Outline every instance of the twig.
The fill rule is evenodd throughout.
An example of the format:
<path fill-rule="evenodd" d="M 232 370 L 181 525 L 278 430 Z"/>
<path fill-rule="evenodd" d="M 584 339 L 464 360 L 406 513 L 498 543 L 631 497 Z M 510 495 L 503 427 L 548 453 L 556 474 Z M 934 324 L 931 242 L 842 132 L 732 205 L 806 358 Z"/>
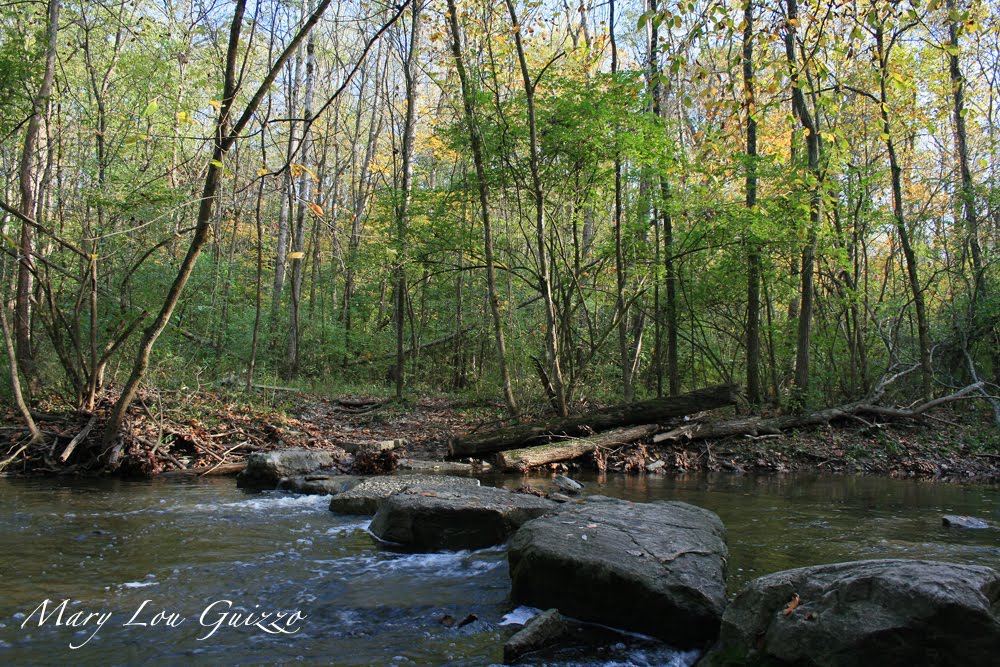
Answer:
<path fill-rule="evenodd" d="M 199 474 L 199 476 L 205 476 L 210 474 L 214 471 L 221 466 L 225 465 L 225 458 L 231 451 L 250 443 L 246 442 L 242 442 L 229 448 L 223 453 L 223 457 L 218 463 L 204 471 Z"/>
<path fill-rule="evenodd" d="M 0 461 L 0 471 L 4 470 L 7 466 L 11 463 L 23 452 L 27 449 L 31 442 L 29 442 L 21 446 L 17 451 L 4 461 Z"/>

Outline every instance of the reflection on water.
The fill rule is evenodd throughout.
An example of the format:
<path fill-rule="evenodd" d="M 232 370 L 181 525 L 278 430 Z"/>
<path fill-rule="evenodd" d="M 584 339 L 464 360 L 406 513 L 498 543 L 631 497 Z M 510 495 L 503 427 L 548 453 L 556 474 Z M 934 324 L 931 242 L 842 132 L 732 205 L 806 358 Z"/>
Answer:
<path fill-rule="evenodd" d="M 380 549 L 366 531 L 368 519 L 332 515 L 323 497 L 244 493 L 230 480 L 127 482 L 0 479 L 0 661 L 6 664 L 204 664 L 487 665 L 500 662 L 502 640 L 511 631 L 499 623 L 511 609 L 505 552 L 501 549 L 410 555 Z M 681 499 L 717 511 L 729 528 L 729 590 L 760 574 L 798 566 L 864 558 L 930 558 L 1000 567 L 998 531 L 955 531 L 941 527 L 941 514 L 970 514 L 998 524 L 998 488 L 859 477 L 694 475 L 584 478 L 589 492 L 642 501 Z M 562 656 L 556 664 L 683 665 L 693 660 L 661 646 L 633 642 L 609 644 L 582 661 L 580 656 Z M 439 622 L 446 614 L 460 620 L 472 613 L 479 619 L 463 628 L 447 628 Z M 544 478 L 492 480 L 500 484 L 545 486 Z M 57 607 L 65 600 L 61 621 L 80 623 L 79 627 L 56 627 Z M 293 625 L 272 624 L 297 612 L 308 617 Z M 47 599 L 49 616 L 39 628 L 39 607 Z"/>
<path fill-rule="evenodd" d="M 869 558 L 923 558 L 986 565 L 1000 569 L 1000 530 L 967 531 L 944 528 L 941 521 L 942 514 L 966 514 L 984 518 L 992 525 L 1000 525 L 1000 490 L 997 486 L 965 485 L 861 476 L 810 475 L 806 474 L 755 476 L 717 473 L 679 476 L 641 475 L 579 476 L 587 485 L 586 491 L 642 502 L 658 500 L 680 500 L 711 509 L 721 517 L 727 528 L 730 552 L 728 586 L 733 593 L 746 581 L 771 572 L 808 565 Z M 522 484 L 545 487 L 546 478 L 534 476 L 497 481 L 514 488 Z"/>

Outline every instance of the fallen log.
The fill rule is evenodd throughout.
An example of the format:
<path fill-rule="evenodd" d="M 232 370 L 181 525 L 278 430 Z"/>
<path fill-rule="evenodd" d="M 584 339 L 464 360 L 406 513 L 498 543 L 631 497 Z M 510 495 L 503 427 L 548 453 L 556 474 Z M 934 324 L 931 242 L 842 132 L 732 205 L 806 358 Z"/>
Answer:
<path fill-rule="evenodd" d="M 503 471 L 524 471 L 532 467 L 578 458 L 589 454 L 601 447 L 610 447 L 632 443 L 652 435 L 660 429 L 658 424 L 645 425 L 611 430 L 592 436 L 502 452 L 497 455 L 497 464 Z"/>
<path fill-rule="evenodd" d="M 789 415 L 766 418 L 745 418 L 724 421 L 688 424 L 654 436 L 653 443 L 672 442 L 688 440 L 718 439 L 735 436 L 754 436 L 775 435 L 792 429 L 823 425 L 839 418 L 858 418 L 862 415 L 874 415 L 889 418 L 917 418 L 931 408 L 962 398 L 982 388 L 984 382 L 977 382 L 948 395 L 931 400 L 911 408 L 897 408 L 878 405 L 865 401 L 861 401 L 828 408 L 804 415 Z"/>
<path fill-rule="evenodd" d="M 682 395 L 620 405 L 592 412 L 583 416 L 560 418 L 545 422 L 517 425 L 485 433 L 478 433 L 451 439 L 449 443 L 449 457 L 456 458 L 471 456 L 478 457 L 520 447 L 547 442 L 554 438 L 562 436 L 584 436 L 614 428 L 664 422 L 668 419 L 736 403 L 738 389 L 737 385 L 719 385 L 693 391 Z"/>

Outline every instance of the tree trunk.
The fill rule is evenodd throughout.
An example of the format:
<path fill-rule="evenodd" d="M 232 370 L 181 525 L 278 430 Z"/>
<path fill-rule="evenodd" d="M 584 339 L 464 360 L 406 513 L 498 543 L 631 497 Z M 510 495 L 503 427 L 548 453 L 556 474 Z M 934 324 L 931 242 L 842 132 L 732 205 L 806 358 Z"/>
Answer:
<path fill-rule="evenodd" d="M 559 418 L 545 422 L 517 425 L 486 433 L 453 438 L 449 443 L 449 455 L 454 458 L 469 456 L 482 456 L 522 446 L 546 442 L 556 437 L 588 435 L 594 432 L 620 427 L 660 423 L 672 418 L 733 404 L 737 401 L 738 388 L 733 385 L 719 385 L 698 390 L 677 396 L 619 405 L 593 412 L 585 416 Z"/>
<path fill-rule="evenodd" d="M 653 435 L 661 428 L 657 423 L 626 428 L 615 429 L 592 436 L 502 452 L 497 455 L 497 466 L 504 471 L 517 471 L 524 472 L 530 468 L 550 463 L 575 459 L 589 454 L 602 447 L 611 447 L 629 444 Z"/>
<path fill-rule="evenodd" d="M 632 357 L 628 340 L 628 307 L 625 293 L 626 279 L 622 229 L 623 204 L 622 163 L 621 156 L 616 152 L 614 166 L 614 210 L 613 215 L 615 250 L 615 271 L 617 287 L 616 314 L 618 321 L 617 329 L 624 402 L 632 401 Z M 618 53 L 616 37 L 615 0 L 609 0 L 609 34 L 611 53 L 611 72 L 613 83 L 618 71 Z"/>
<path fill-rule="evenodd" d="M 462 40 L 457 8 L 455 0 L 448 0 L 448 17 L 451 30 L 451 48 L 460 82 L 465 118 L 476 174 L 483 231 L 487 284 L 487 296 L 494 332 L 504 398 L 508 412 L 515 417 L 519 411 L 513 391 L 507 360 L 505 337 L 496 281 L 493 238 L 489 197 L 489 185 L 486 174 L 481 132 L 476 117 L 475 103 L 476 91 L 466 72 L 462 50 Z"/>
<path fill-rule="evenodd" d="M 311 158 L 310 154 L 311 142 L 309 135 L 309 127 L 313 117 L 313 91 L 316 74 L 315 43 L 314 35 L 310 34 L 306 44 L 305 75 L 303 101 L 303 130 L 300 139 L 299 157 L 302 167 L 298 185 L 297 206 L 292 251 L 290 256 L 292 274 L 289 307 L 289 327 L 286 352 L 285 375 L 289 378 L 294 377 L 298 372 L 300 361 L 300 313 L 305 252 L 306 208 L 311 198 L 314 175 L 306 168 Z"/>
<path fill-rule="evenodd" d="M 25 401 L 21 389 L 16 354 L 6 318 L 6 303 L 0 302 L 0 327 L 9 364 L 9 371 L 14 401 L 23 418 L 31 436 L 30 444 L 35 444 L 43 441 L 44 437 L 37 426 Z"/>
<path fill-rule="evenodd" d="M 275 267 L 273 279 L 270 319 L 272 330 L 276 328 L 280 311 L 280 307 L 286 276 L 286 266 L 289 249 L 289 223 L 294 207 L 294 193 L 295 185 L 290 168 L 291 162 L 298 149 L 297 132 L 297 123 L 294 118 L 289 121 L 286 161 L 290 166 L 282 174 L 281 189 L 277 225 L 277 237 L 275 255 Z M 286 98 L 289 110 L 293 116 L 298 97 L 299 85 L 299 57 L 290 67 L 286 92 Z"/>
<path fill-rule="evenodd" d="M 806 401 L 809 388 L 810 374 L 810 353 L 812 318 L 814 299 L 814 271 L 822 202 L 820 161 L 821 151 L 821 142 L 818 117 L 809 112 L 803 91 L 806 82 L 798 68 L 796 52 L 796 27 L 798 23 L 797 0 L 787 0 L 787 27 L 785 37 L 785 44 L 792 85 L 792 111 L 805 131 L 806 137 L 809 183 L 811 193 L 809 220 L 806 232 L 806 241 L 801 253 L 800 280 L 800 305 L 798 311 L 795 375 L 795 400 L 801 405 Z"/>
<path fill-rule="evenodd" d="M 742 62 L 747 129 L 746 138 L 747 170 L 745 184 L 745 200 L 748 218 L 747 233 L 747 309 L 746 332 L 746 382 L 748 402 L 752 409 L 759 407 L 762 399 L 760 372 L 760 282 L 761 264 L 760 247 L 756 240 L 753 228 L 754 211 L 757 201 L 757 128 L 753 54 L 754 0 L 747 0 L 744 9 L 744 20 Z"/>
<path fill-rule="evenodd" d="M 884 35 L 884 27 L 880 25 L 875 30 L 877 51 L 879 63 L 880 102 L 879 106 L 886 146 L 890 163 L 891 185 L 895 223 L 905 261 L 909 286 L 913 297 L 917 321 L 919 354 L 921 370 L 921 389 L 924 400 L 931 400 L 933 373 L 931 362 L 931 350 L 928 320 L 923 290 L 920 284 L 916 255 L 905 220 L 901 180 L 902 168 L 899 162 L 895 144 L 891 134 L 891 123 L 888 111 L 887 82 L 890 54 L 885 44 Z"/>
<path fill-rule="evenodd" d="M 32 112 L 27 125 L 19 169 L 20 211 L 27 218 L 36 219 L 36 196 L 35 185 L 36 151 L 42 120 L 46 115 L 54 77 L 60 7 L 59 0 L 48 0 L 48 43 L 46 49 L 46 64 L 40 87 L 32 102 Z M 20 259 L 17 275 L 14 328 L 16 354 L 28 384 L 29 396 L 39 389 L 37 371 L 31 346 L 31 300 L 33 289 L 34 265 L 34 229 L 29 225 L 22 222 L 19 246 Z"/>
<path fill-rule="evenodd" d="M 515 44 L 526 99 L 529 136 L 529 160 L 534 208 L 538 279 L 545 310 L 546 331 L 545 336 L 545 351 L 548 374 L 554 394 L 553 406 L 560 416 L 568 416 L 568 407 L 559 355 L 559 336 L 556 304 L 553 296 L 547 247 L 547 236 L 544 206 L 544 196 L 541 179 L 538 134 L 534 98 L 537 81 L 532 81 L 528 67 L 519 23 L 512 0 L 505 0 L 514 30 Z"/>
<path fill-rule="evenodd" d="M 974 185 L 969 164 L 969 157 L 967 133 L 965 118 L 965 79 L 961 70 L 959 56 L 959 35 L 962 25 L 955 16 L 956 8 L 956 0 L 947 0 L 946 5 L 949 17 L 948 23 L 950 47 L 948 61 L 953 100 L 953 111 L 955 126 L 956 155 L 961 179 L 961 190 L 960 199 L 964 214 L 965 228 L 974 274 L 973 308 L 985 295 L 984 261 L 979 240 L 979 226 L 976 205 Z"/>
<path fill-rule="evenodd" d="M 396 280 L 394 318 L 396 338 L 395 386 L 396 399 L 402 399 L 405 377 L 405 309 L 407 290 L 405 259 L 413 185 L 413 161 L 417 119 L 419 84 L 418 60 L 420 47 L 423 0 L 415 0 L 412 6 L 412 13 L 408 52 L 404 64 L 406 107 L 402 145 L 401 190 L 396 215 L 396 240 L 397 248 L 395 272 Z"/>

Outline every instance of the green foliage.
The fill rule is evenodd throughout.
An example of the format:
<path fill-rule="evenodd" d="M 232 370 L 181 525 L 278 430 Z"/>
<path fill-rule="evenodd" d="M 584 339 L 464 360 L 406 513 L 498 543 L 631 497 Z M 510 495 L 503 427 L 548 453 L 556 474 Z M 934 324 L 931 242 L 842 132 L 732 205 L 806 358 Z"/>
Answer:
<path fill-rule="evenodd" d="M 40 16 L 30 8 L 26 12 L 19 6 L 0 8 L 0 136 L 6 137 L 30 115 L 33 97 L 44 68 L 45 15 Z"/>

